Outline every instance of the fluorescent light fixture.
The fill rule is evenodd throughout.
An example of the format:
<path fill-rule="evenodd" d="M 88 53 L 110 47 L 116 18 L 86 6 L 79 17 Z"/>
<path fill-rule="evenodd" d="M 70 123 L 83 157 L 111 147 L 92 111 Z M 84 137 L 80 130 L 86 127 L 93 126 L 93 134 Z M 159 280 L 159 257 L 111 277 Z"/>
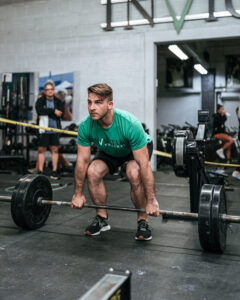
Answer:
<path fill-rule="evenodd" d="M 195 64 L 194 67 L 194 69 L 200 73 L 201 75 L 205 75 L 209 72 L 200 64 Z"/>
<path fill-rule="evenodd" d="M 176 56 L 182 60 L 187 60 L 189 57 L 176 45 L 169 45 L 168 48 L 171 52 L 175 54 Z"/>

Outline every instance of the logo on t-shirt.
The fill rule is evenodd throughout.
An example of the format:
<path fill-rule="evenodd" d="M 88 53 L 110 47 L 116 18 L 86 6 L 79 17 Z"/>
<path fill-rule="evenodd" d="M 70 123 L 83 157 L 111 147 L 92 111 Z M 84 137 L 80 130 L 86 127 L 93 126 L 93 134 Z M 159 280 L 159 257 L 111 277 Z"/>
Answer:
<path fill-rule="evenodd" d="M 102 147 L 120 148 L 128 147 L 127 146 L 127 145 L 125 141 L 120 140 L 116 140 L 104 138 L 93 138 L 93 142 L 97 145 L 96 146 L 100 145 Z"/>

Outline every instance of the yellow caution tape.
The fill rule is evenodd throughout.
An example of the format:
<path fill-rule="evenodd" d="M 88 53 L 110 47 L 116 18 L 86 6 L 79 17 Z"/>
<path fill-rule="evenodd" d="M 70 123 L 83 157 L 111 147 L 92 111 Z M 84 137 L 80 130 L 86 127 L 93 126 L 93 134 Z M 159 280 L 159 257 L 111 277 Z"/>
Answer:
<path fill-rule="evenodd" d="M 66 134 L 66 135 L 77 136 L 78 134 L 78 132 L 59 129 L 53 128 L 44 127 L 37 125 L 21 122 L 10 120 L 4 118 L 0 118 L 0 122 L 5 123 L 27 127 L 30 127 L 36 129 L 42 129 L 47 131 L 51 131 Z M 240 167 L 240 165 L 238 164 L 229 164 L 214 162 L 205 161 L 204 163 L 208 165 L 224 166 L 229 167 Z M 153 153 L 156 155 L 169 158 L 172 158 L 172 154 L 156 150 L 153 150 Z"/>
<path fill-rule="evenodd" d="M 170 158 L 172 158 L 172 154 L 160 151 L 156 150 L 153 150 L 153 153 L 159 156 Z"/>
<path fill-rule="evenodd" d="M 3 118 L 0 118 L 0 122 L 7 123 L 11 124 L 16 125 L 27 127 L 29 127 L 37 129 L 42 129 L 48 131 L 52 131 L 60 133 L 63 133 L 69 135 L 73 135 L 77 136 L 78 134 L 78 132 L 74 131 L 63 130 L 54 128 L 43 127 L 38 125 L 31 124 L 23 122 L 14 121 Z"/>
<path fill-rule="evenodd" d="M 228 164 L 224 163 L 214 162 L 205 161 L 204 163 L 208 165 L 224 166 L 229 167 L 240 167 L 240 164 Z"/>

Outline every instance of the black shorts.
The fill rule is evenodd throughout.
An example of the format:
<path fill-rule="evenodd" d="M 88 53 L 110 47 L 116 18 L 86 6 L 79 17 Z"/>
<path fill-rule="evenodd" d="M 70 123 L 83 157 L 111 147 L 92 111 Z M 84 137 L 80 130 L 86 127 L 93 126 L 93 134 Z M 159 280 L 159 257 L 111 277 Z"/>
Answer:
<path fill-rule="evenodd" d="M 59 144 L 59 134 L 53 133 L 42 133 L 41 135 L 40 133 L 39 142 L 39 146 L 41 147 L 45 147 L 47 148 L 49 146 L 58 146 Z"/>
<path fill-rule="evenodd" d="M 109 169 L 110 174 L 111 174 L 115 173 L 118 169 L 118 167 L 129 161 L 134 160 L 133 154 L 131 151 L 130 154 L 124 157 L 114 157 L 100 150 L 99 149 L 92 161 L 96 160 L 100 160 L 104 161 L 107 165 Z M 153 149 L 153 143 L 151 140 L 151 142 L 147 144 L 147 147 L 149 156 L 149 160 L 150 160 L 152 155 Z"/>

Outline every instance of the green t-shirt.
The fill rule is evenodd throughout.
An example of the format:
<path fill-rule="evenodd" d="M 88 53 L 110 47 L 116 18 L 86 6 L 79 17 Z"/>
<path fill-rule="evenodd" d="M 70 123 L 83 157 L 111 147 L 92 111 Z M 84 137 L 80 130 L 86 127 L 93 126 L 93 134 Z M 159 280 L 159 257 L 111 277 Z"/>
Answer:
<path fill-rule="evenodd" d="M 141 148 L 152 140 L 150 136 L 145 132 L 140 121 L 136 117 L 129 113 L 125 111 L 117 109 L 114 109 L 114 114 L 113 121 L 112 125 L 108 128 L 103 128 L 99 125 L 98 121 L 93 121 L 90 116 L 86 117 L 79 126 L 78 133 L 78 144 L 82 146 L 90 146 L 92 141 L 97 147 L 97 148 L 112 156 L 117 157 L 123 157 L 128 155 L 132 150 L 136 150 Z"/>

